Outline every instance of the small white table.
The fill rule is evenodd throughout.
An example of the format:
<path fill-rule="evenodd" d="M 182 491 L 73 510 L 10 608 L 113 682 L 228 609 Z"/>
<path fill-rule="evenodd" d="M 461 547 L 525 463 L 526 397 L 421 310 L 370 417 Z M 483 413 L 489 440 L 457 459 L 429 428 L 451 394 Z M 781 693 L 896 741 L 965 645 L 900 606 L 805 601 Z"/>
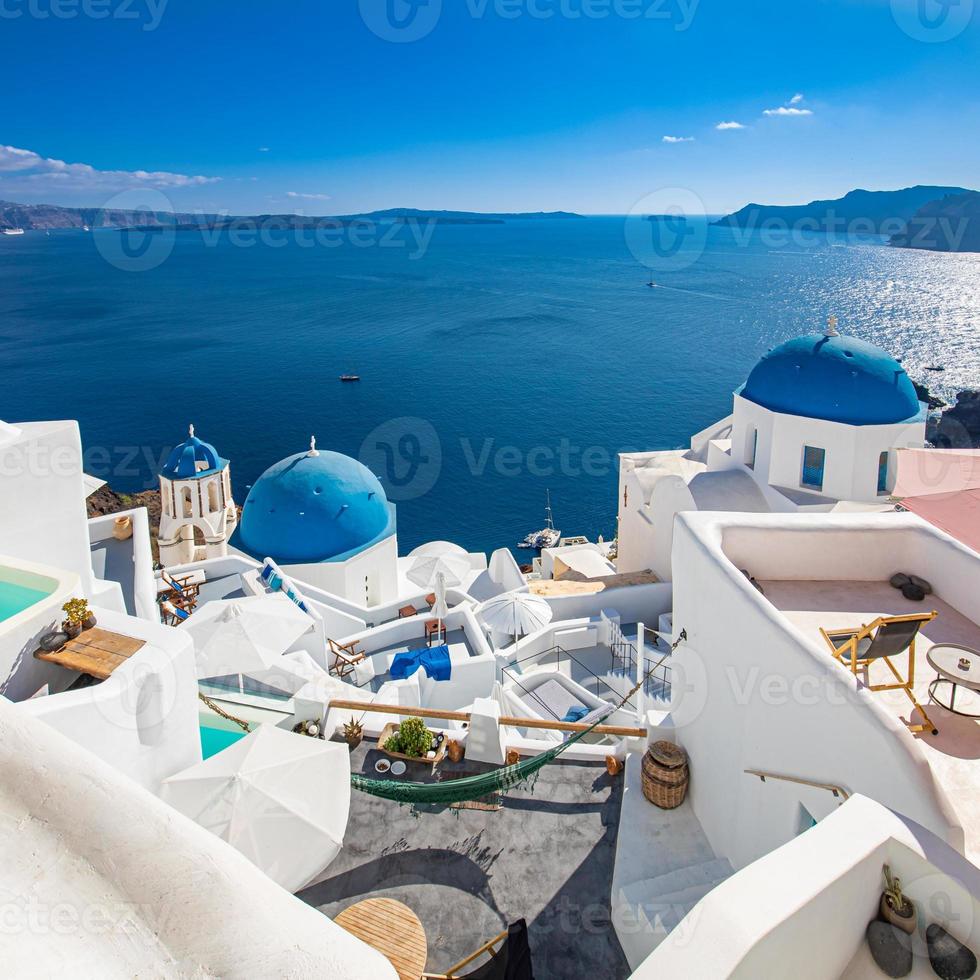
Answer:
<path fill-rule="evenodd" d="M 955 710 L 955 701 L 957 688 L 962 686 L 970 690 L 980 692 L 980 651 L 957 644 L 937 644 L 927 652 L 927 661 L 937 672 L 937 677 L 929 686 L 929 696 L 933 701 L 951 712 L 965 717 L 980 718 L 980 715 Z M 945 704 L 935 696 L 935 688 L 942 683 L 949 683 L 951 687 L 949 703 Z"/>

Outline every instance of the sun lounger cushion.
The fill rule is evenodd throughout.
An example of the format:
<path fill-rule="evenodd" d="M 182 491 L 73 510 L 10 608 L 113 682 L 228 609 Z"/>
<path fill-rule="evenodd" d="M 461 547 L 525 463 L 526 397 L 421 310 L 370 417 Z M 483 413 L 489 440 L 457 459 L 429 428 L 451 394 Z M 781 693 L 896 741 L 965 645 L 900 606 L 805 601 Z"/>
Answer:
<path fill-rule="evenodd" d="M 530 699 L 543 707 L 550 716 L 561 721 L 572 709 L 585 708 L 586 713 L 589 709 L 562 684 L 556 680 L 548 680 L 533 689 L 530 693 Z"/>
<path fill-rule="evenodd" d="M 437 681 L 443 681 L 451 679 L 451 663 L 448 645 L 442 645 L 431 648 L 424 648 L 397 654 L 392 661 L 389 673 L 392 678 L 398 680 L 405 679 L 412 676 L 420 667 L 424 668 L 428 677 Z"/>

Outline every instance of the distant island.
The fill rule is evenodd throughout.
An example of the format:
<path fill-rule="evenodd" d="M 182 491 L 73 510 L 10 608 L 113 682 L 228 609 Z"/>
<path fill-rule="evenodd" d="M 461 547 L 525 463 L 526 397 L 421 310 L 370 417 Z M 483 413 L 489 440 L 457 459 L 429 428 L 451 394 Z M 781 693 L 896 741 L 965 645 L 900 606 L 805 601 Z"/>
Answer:
<path fill-rule="evenodd" d="M 782 206 L 751 204 L 714 222 L 718 226 L 761 230 L 782 228 L 826 232 L 900 235 L 914 216 L 926 206 L 951 196 L 960 196 L 974 193 L 965 188 L 920 185 L 895 191 L 854 190 L 840 199 L 814 201 L 804 205 Z"/>
<path fill-rule="evenodd" d="M 980 193 L 971 191 L 961 194 L 950 195 L 930 202 L 921 207 L 909 220 L 904 231 L 891 236 L 891 244 L 900 247 L 952 252 L 980 252 Z"/>
<path fill-rule="evenodd" d="M 279 227 L 299 228 L 330 224 L 431 222 L 441 224 L 500 224 L 512 220 L 555 220 L 578 219 L 584 216 L 569 212 L 489 213 L 401 208 L 381 210 L 357 214 L 332 216 L 310 216 L 293 214 L 225 215 L 95 208 L 78 208 L 44 204 L 34 205 L 0 200 L 0 228 L 21 228 L 25 230 L 112 228 L 139 230 L 164 229 L 187 231 L 213 230 L 248 224 L 274 224 Z"/>

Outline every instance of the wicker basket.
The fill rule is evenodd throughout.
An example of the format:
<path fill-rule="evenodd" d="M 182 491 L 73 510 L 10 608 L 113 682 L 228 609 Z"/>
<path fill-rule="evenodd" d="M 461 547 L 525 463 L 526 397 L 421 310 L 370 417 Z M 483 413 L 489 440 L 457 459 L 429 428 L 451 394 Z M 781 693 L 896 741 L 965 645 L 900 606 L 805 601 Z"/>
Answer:
<path fill-rule="evenodd" d="M 687 756 L 683 749 L 673 743 L 665 741 L 658 741 L 649 747 L 642 761 L 641 780 L 643 793 L 647 800 L 663 809 L 672 809 L 680 806 L 686 797 L 689 781 L 689 770 Z"/>

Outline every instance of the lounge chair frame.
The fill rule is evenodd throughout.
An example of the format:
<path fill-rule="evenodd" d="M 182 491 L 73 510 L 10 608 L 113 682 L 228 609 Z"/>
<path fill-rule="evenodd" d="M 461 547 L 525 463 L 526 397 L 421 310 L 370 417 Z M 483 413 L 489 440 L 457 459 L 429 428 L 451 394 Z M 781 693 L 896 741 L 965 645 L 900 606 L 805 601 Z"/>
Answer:
<path fill-rule="evenodd" d="M 503 945 L 509 937 L 509 930 L 505 930 L 486 943 L 470 955 L 452 966 L 445 974 L 422 973 L 422 980 L 456 980 L 459 976 L 461 971 L 485 954 L 489 954 L 492 959 L 501 951 L 494 948 L 498 945 Z"/>
<path fill-rule="evenodd" d="M 339 643 L 332 639 L 328 638 L 329 649 L 334 656 L 334 661 L 329 671 L 342 680 L 354 672 L 356 665 L 366 659 L 366 654 L 358 648 L 358 641 L 351 641 L 347 643 Z"/>
<path fill-rule="evenodd" d="M 902 689 L 924 720 L 924 724 L 909 724 L 909 730 L 914 733 L 929 732 L 935 736 L 939 731 L 913 693 L 915 677 L 915 650 L 918 630 L 913 636 L 907 648 L 909 659 L 908 676 L 904 679 L 889 656 L 859 656 L 858 649 L 862 640 L 869 640 L 873 644 L 879 629 L 883 626 L 915 622 L 921 627 L 938 616 L 938 611 L 897 616 L 882 616 L 857 629 L 825 630 L 821 628 L 820 632 L 831 649 L 835 660 L 843 663 L 846 656 L 852 673 L 856 676 L 860 668 L 865 668 L 879 660 L 883 660 L 895 677 L 896 683 L 867 685 L 867 689 L 873 692 Z"/>

